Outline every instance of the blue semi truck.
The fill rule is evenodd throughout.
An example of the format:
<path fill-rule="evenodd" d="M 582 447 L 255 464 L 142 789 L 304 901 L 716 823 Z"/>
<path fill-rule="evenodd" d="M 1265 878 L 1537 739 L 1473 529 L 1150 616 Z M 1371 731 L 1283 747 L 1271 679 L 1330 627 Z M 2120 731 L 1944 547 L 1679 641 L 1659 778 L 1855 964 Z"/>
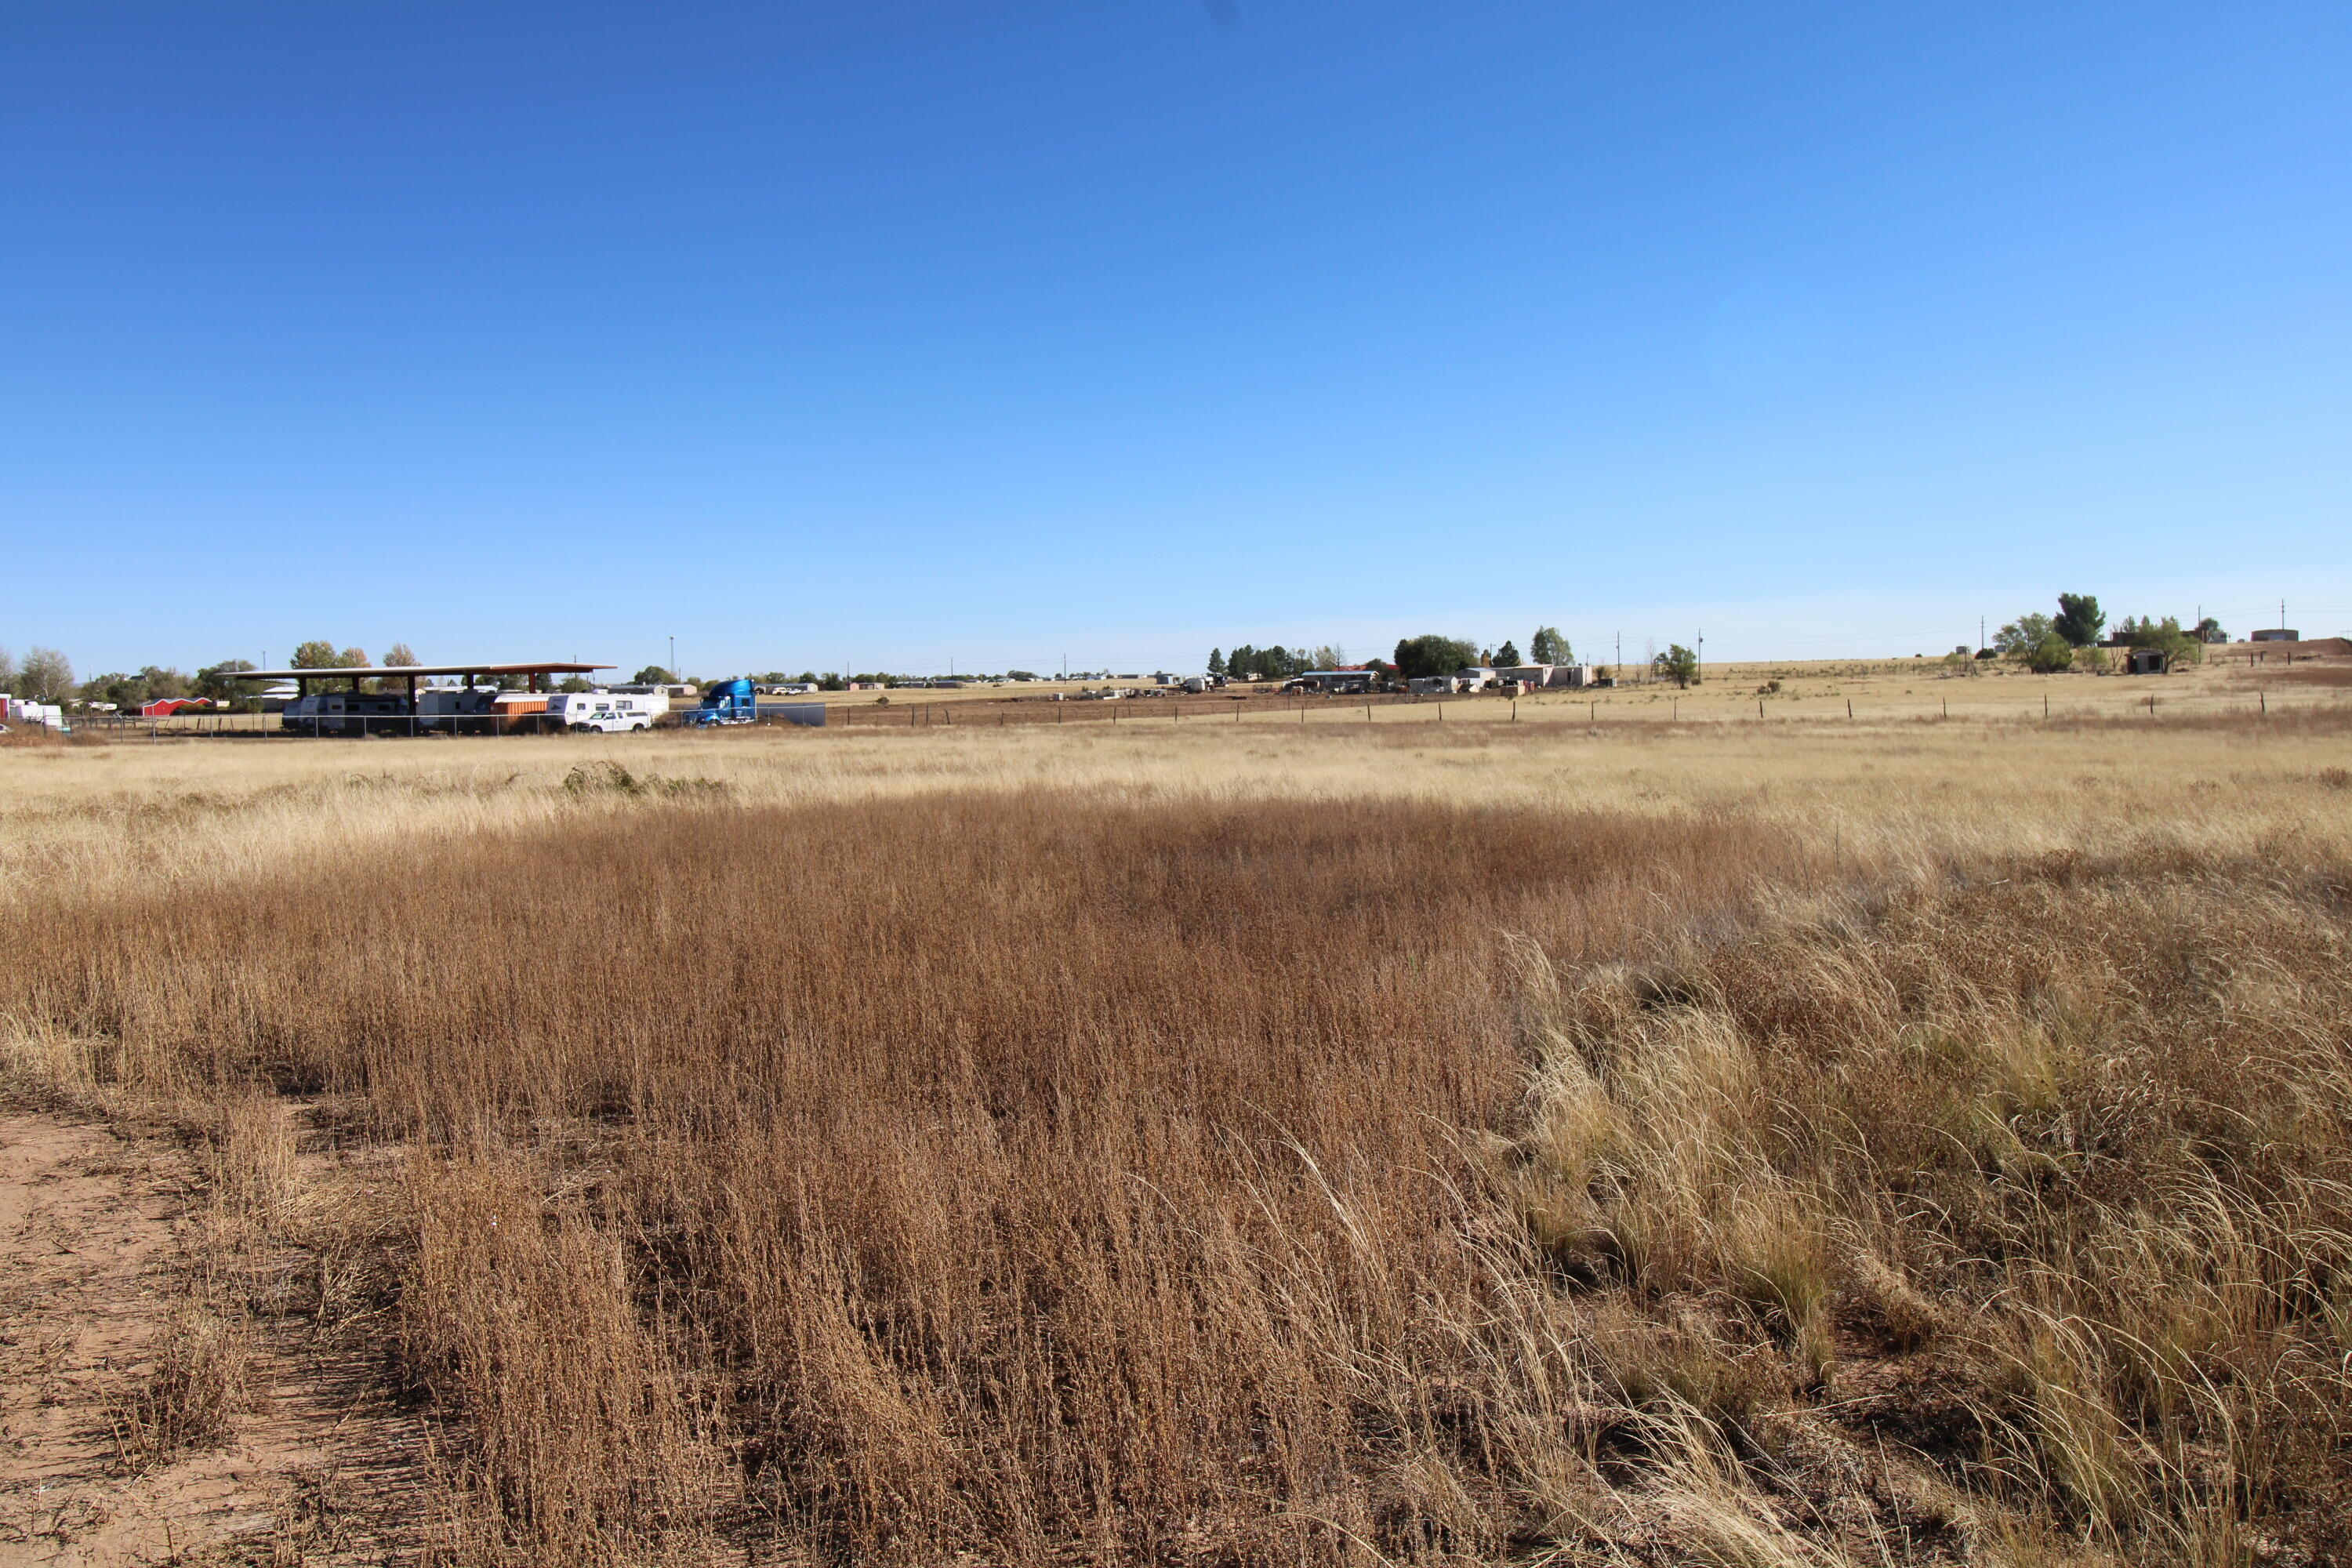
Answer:
<path fill-rule="evenodd" d="M 682 723 L 698 728 L 754 723 L 765 719 L 819 728 L 825 724 L 825 709 L 820 702 L 772 704 L 763 713 L 759 706 L 755 683 L 747 677 L 712 684 L 708 688 L 699 705 L 681 714 Z"/>
<path fill-rule="evenodd" d="M 754 683 L 749 679 L 738 679 L 713 684 L 704 693 L 700 704 L 683 714 L 683 722 L 697 727 L 753 723 L 759 718 Z"/>

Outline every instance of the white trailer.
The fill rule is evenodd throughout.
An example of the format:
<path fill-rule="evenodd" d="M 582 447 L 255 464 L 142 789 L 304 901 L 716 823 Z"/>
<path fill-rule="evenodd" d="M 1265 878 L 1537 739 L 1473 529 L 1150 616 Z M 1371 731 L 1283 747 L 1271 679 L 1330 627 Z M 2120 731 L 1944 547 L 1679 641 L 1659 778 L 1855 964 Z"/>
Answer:
<path fill-rule="evenodd" d="M 558 693 L 549 697 L 546 709 L 551 721 L 577 733 L 603 733 L 649 730 L 657 715 L 668 710 L 666 697 L 602 691 L 582 693 Z"/>
<path fill-rule="evenodd" d="M 5 714 L 5 722 L 10 724 L 28 724 L 63 731 L 68 731 L 60 705 L 44 703 L 27 699 L 22 700 L 7 695 L 0 695 L 0 714 Z"/>

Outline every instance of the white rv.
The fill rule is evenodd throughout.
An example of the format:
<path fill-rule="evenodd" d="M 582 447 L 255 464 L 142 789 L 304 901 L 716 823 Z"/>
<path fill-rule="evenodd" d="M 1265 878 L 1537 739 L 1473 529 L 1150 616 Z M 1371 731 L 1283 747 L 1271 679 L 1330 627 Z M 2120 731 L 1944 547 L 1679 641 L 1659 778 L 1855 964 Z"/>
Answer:
<path fill-rule="evenodd" d="M 20 700 L 7 694 L 0 694 L 0 713 L 5 713 L 5 722 L 9 725 L 29 724 L 66 732 L 70 732 L 70 726 L 66 722 L 60 705 L 44 703 L 31 700 Z"/>
<path fill-rule="evenodd" d="M 585 693 L 559 693 L 548 697 L 546 710 L 551 721 L 578 734 L 649 730 L 657 715 L 668 710 L 666 697 L 598 690 Z"/>

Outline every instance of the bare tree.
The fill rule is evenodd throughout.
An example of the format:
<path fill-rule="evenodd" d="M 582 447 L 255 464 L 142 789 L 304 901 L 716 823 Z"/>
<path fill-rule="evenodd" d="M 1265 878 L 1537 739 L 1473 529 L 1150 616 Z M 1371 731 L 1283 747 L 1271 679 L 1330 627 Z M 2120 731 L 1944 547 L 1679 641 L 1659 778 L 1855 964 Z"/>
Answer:
<path fill-rule="evenodd" d="M 36 645 L 28 650 L 16 672 L 17 696 L 49 703 L 65 701 L 74 694 L 75 684 L 71 662 L 61 651 Z"/>

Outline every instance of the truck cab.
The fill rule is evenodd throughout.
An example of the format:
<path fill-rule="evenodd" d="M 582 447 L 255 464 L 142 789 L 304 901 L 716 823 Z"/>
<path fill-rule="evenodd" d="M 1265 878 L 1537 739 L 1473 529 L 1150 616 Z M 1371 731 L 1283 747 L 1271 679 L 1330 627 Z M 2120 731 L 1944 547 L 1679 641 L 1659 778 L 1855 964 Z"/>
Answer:
<path fill-rule="evenodd" d="M 700 704 L 685 714 L 686 721 L 698 727 L 753 723 L 758 720 L 757 693 L 754 684 L 748 677 L 712 684 L 704 694 Z"/>

